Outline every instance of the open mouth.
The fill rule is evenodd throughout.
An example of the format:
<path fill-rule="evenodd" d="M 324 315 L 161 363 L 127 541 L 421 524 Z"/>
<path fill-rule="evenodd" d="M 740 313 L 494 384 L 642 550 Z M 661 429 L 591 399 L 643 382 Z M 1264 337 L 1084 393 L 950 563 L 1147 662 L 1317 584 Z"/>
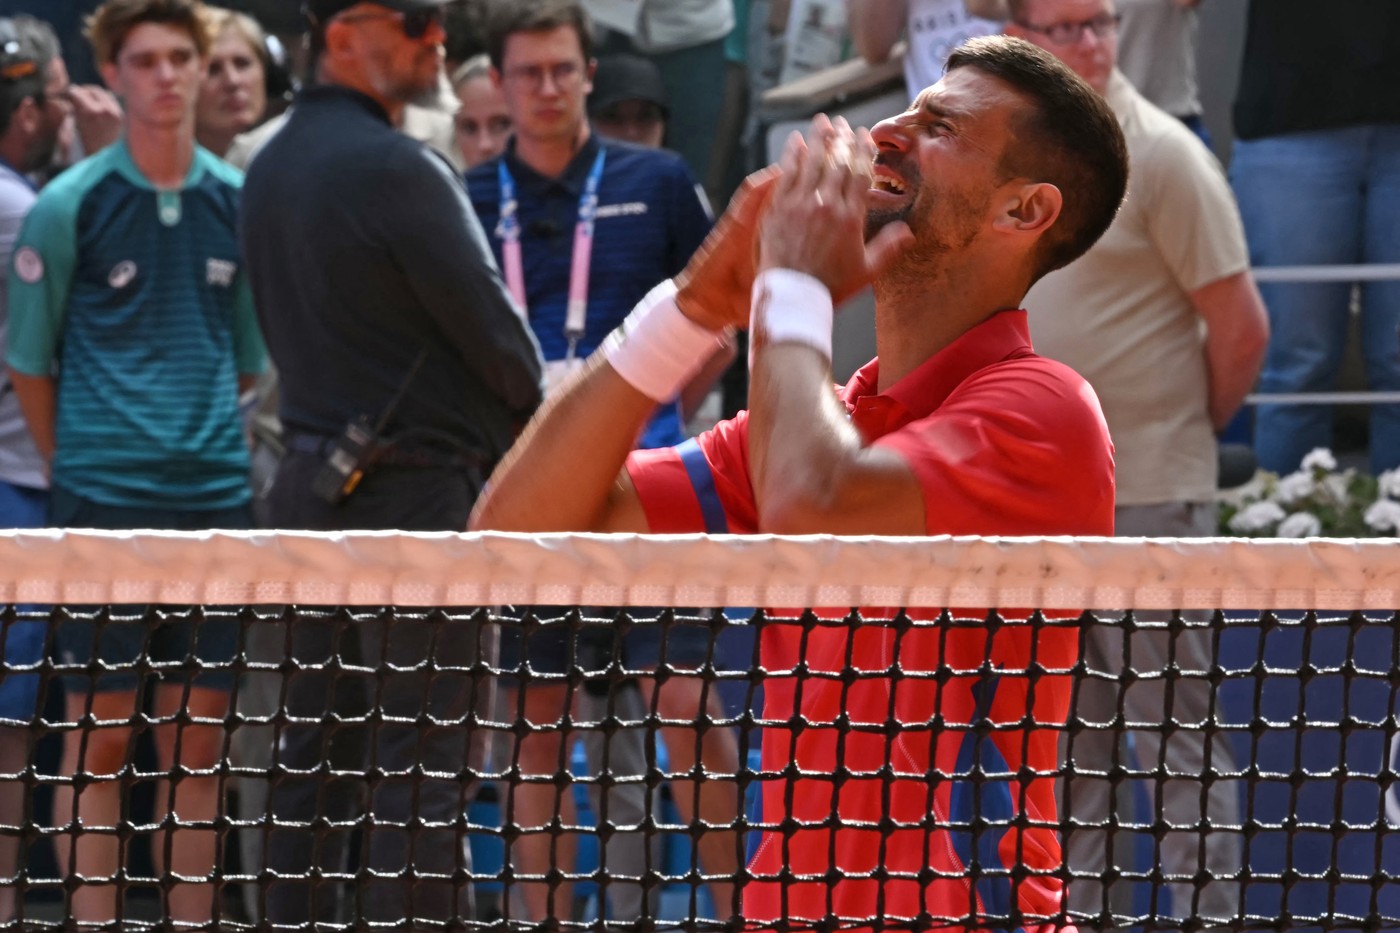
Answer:
<path fill-rule="evenodd" d="M 889 169 L 876 165 L 871 182 L 871 190 L 898 196 L 902 196 L 907 193 L 908 187 L 903 179 Z"/>

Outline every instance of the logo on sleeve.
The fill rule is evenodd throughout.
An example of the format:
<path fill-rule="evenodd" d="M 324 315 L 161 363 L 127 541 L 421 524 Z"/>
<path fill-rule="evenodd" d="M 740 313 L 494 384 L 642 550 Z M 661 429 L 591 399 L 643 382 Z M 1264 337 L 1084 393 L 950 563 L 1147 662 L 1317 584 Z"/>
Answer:
<path fill-rule="evenodd" d="M 15 253 L 13 261 L 15 273 L 22 282 L 29 284 L 35 284 L 42 280 L 44 273 L 44 262 L 38 251 L 32 247 L 26 245 Z"/>
<path fill-rule="evenodd" d="M 226 288 L 232 286 L 237 269 L 236 263 L 228 260 L 208 258 L 206 262 L 206 284 Z"/>
<path fill-rule="evenodd" d="M 127 260 L 116 264 L 109 273 L 108 282 L 111 288 L 118 290 L 123 289 L 134 280 L 138 272 L 138 267 L 133 261 Z"/>

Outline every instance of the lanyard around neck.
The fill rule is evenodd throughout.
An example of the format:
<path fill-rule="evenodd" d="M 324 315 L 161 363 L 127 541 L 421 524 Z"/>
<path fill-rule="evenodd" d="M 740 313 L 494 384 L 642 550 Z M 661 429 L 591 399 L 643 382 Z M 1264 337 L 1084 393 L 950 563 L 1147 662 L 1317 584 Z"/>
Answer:
<path fill-rule="evenodd" d="M 594 229 L 598 202 L 598 191 L 605 160 L 605 150 L 600 146 L 579 202 L 572 254 L 567 305 L 563 334 L 568 343 L 567 358 L 573 358 L 579 340 L 584 334 Z M 503 156 L 498 163 L 498 175 L 501 198 L 501 210 L 497 233 L 503 244 L 503 260 L 507 287 L 520 308 L 528 314 L 523 265 L 518 199 L 514 180 Z"/>

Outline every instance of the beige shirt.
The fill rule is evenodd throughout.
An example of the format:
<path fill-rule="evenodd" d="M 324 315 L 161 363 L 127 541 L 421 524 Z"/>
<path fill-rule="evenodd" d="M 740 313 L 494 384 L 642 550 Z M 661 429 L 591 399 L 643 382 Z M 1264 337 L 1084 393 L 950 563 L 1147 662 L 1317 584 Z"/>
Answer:
<path fill-rule="evenodd" d="M 1117 8 L 1122 17 L 1119 33 L 1118 66 L 1129 81 L 1149 100 L 1173 116 L 1180 117 L 1199 115 L 1202 111 L 1197 81 L 1196 44 L 1198 18 L 1197 9 L 1184 7 L 1174 0 L 1118 0 Z"/>
<path fill-rule="evenodd" d="M 1189 299 L 1189 292 L 1248 269 L 1248 253 L 1234 197 L 1215 158 L 1187 128 L 1145 99 L 1116 71 L 1110 81 L 1108 100 L 1120 120 L 1127 141 L 1131 170 L 1128 194 L 1121 211 L 1101 240 L 1083 258 L 1037 282 L 1026 298 L 1034 346 L 1039 353 L 1070 365 L 1089 381 L 1099 396 L 1116 449 L 1117 505 L 1211 500 L 1216 492 L 1217 454 L 1208 408 L 1208 382 L 1203 323 Z"/>

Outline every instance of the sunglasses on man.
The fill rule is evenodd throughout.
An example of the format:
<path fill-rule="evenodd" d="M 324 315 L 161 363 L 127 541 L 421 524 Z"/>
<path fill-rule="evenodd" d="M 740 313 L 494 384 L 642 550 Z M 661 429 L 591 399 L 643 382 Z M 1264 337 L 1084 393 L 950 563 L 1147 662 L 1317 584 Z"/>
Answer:
<path fill-rule="evenodd" d="M 445 16 L 441 6 L 405 12 L 401 11 L 367 12 L 337 16 L 332 19 L 346 23 L 393 19 L 398 21 L 405 36 L 410 39 L 421 39 L 433 25 L 445 28 Z"/>

